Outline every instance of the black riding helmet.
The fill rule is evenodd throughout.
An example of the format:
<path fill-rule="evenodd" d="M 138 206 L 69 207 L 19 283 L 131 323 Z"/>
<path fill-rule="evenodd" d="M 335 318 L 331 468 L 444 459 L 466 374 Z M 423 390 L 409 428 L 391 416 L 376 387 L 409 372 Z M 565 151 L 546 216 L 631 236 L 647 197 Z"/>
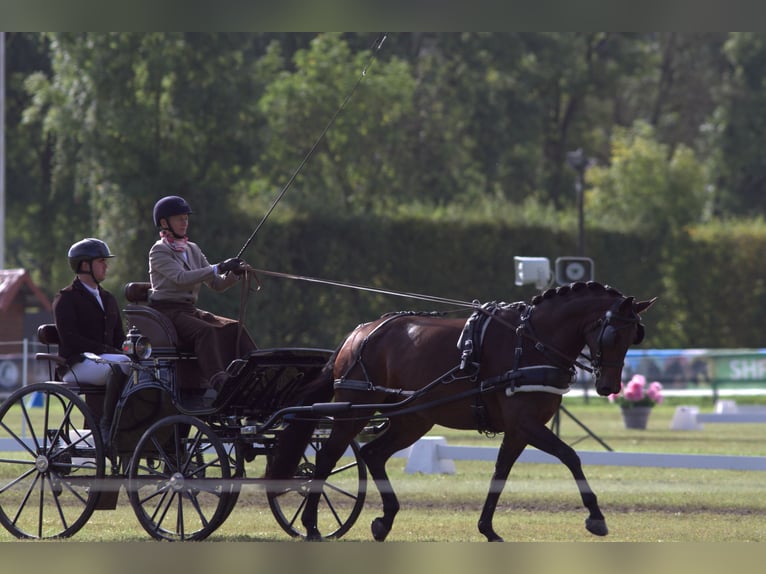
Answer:
<path fill-rule="evenodd" d="M 156 227 L 161 228 L 160 220 L 164 218 L 167 219 L 172 215 L 188 214 L 192 213 L 191 208 L 186 200 L 179 196 L 166 196 L 156 202 L 153 211 L 153 218 Z M 171 228 L 170 230 L 175 236 L 175 233 Z"/>
<path fill-rule="evenodd" d="M 104 242 L 96 238 L 85 238 L 75 243 L 69 248 L 68 255 L 68 259 L 70 266 L 75 273 L 86 273 L 80 270 L 81 263 L 85 261 L 93 261 L 94 259 L 109 258 L 115 257 L 110 251 L 108 245 Z M 93 276 L 92 269 L 88 272 Z"/>

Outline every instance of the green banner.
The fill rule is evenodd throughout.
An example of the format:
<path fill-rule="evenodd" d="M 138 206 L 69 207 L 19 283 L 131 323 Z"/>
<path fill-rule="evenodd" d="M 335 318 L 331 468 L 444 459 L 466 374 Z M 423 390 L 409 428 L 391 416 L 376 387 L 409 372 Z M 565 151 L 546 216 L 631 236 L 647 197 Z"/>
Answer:
<path fill-rule="evenodd" d="M 766 385 L 766 349 L 644 349 L 628 351 L 622 378 L 626 380 L 636 373 L 643 374 L 649 382 L 656 380 L 666 386 L 683 388 L 692 385 L 714 385 L 722 383 L 734 383 L 744 385 Z"/>

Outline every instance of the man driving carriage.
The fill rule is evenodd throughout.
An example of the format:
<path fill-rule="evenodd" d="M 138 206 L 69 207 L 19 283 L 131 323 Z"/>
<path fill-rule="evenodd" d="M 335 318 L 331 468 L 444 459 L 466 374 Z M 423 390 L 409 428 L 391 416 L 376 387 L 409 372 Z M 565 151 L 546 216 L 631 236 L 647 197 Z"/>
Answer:
<path fill-rule="evenodd" d="M 215 315 L 195 307 L 202 283 L 216 291 L 222 292 L 235 285 L 246 271 L 245 262 L 239 258 L 230 258 L 214 265 L 210 264 L 198 245 L 190 241 L 187 234 L 191 207 L 186 200 L 178 196 L 166 196 L 157 201 L 153 210 L 154 223 L 159 230 L 160 237 L 152 246 L 149 253 L 149 271 L 151 286 L 149 293 L 149 304 L 169 318 L 174 325 L 181 343 L 192 347 L 198 358 L 198 366 L 204 381 L 203 387 L 217 390 L 229 379 L 236 361 L 257 348 L 249 334 L 239 321 Z"/>
<path fill-rule="evenodd" d="M 98 396 L 87 396 L 86 401 L 98 421 L 103 438 L 107 440 L 117 400 L 130 371 L 129 358 L 121 352 L 125 335 L 119 306 L 114 296 L 100 285 L 108 272 L 108 259 L 114 257 L 106 243 L 96 238 L 86 238 L 73 244 L 68 251 L 68 261 L 76 276 L 72 283 L 58 292 L 53 301 L 53 312 L 59 339 L 58 354 L 66 360 L 67 368 L 62 377 L 63 382 L 105 385 L 103 404 Z M 102 363 L 85 357 L 85 353 L 93 353 L 113 363 Z M 126 363 L 120 366 L 114 362 Z"/>

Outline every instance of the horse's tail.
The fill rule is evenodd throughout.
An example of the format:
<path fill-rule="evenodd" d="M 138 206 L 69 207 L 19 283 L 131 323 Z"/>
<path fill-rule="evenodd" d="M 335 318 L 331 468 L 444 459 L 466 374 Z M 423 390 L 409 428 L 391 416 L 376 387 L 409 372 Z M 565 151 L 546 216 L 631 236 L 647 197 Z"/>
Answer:
<path fill-rule="evenodd" d="M 274 480 L 284 480 L 292 477 L 310 440 L 318 421 L 309 417 L 305 418 L 299 416 L 289 422 L 285 428 L 279 432 L 274 450 L 274 454 L 270 459 L 265 472 L 265 477 Z M 331 401 L 333 396 L 334 369 L 335 359 L 338 353 L 337 348 L 318 375 L 303 387 L 296 397 L 296 406 L 302 406 Z"/>

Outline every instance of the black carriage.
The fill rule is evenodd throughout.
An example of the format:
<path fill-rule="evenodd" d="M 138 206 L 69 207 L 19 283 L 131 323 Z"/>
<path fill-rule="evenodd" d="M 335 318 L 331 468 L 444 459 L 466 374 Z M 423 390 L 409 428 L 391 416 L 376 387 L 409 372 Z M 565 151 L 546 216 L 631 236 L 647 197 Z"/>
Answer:
<path fill-rule="evenodd" d="M 306 536 L 298 520 L 313 472 L 314 458 L 329 434 L 330 417 L 314 431 L 308 448 L 293 478 L 278 485 L 266 484 L 260 473 L 276 450 L 286 419 L 310 410 L 312 417 L 331 414 L 331 405 L 295 405 L 294 399 L 302 384 L 317 375 L 331 354 L 329 350 L 308 348 L 275 348 L 258 350 L 237 363 L 236 373 L 219 394 L 211 398 L 199 392 L 195 355 L 181 348 L 170 320 L 146 304 L 147 283 L 127 284 L 125 318 L 131 330 L 127 342 L 134 352 L 133 372 L 119 399 L 108 438 L 102 439 L 94 409 L 103 402 L 104 386 L 63 383 L 55 373 L 59 357 L 49 352 L 36 357 L 50 362 L 50 381 L 31 384 L 11 394 L 0 407 L 0 523 L 16 537 L 38 539 L 70 537 L 82 528 L 95 510 L 115 509 L 123 488 L 140 523 L 153 538 L 167 540 L 202 540 L 215 531 L 231 513 L 245 484 L 264 486 L 269 506 L 281 528 L 294 537 Z M 340 537 L 352 527 L 364 505 L 366 473 L 356 442 L 325 487 L 322 516 L 329 536 Z M 51 346 L 58 342 L 55 325 L 42 325 L 37 332 L 41 342 Z"/>

